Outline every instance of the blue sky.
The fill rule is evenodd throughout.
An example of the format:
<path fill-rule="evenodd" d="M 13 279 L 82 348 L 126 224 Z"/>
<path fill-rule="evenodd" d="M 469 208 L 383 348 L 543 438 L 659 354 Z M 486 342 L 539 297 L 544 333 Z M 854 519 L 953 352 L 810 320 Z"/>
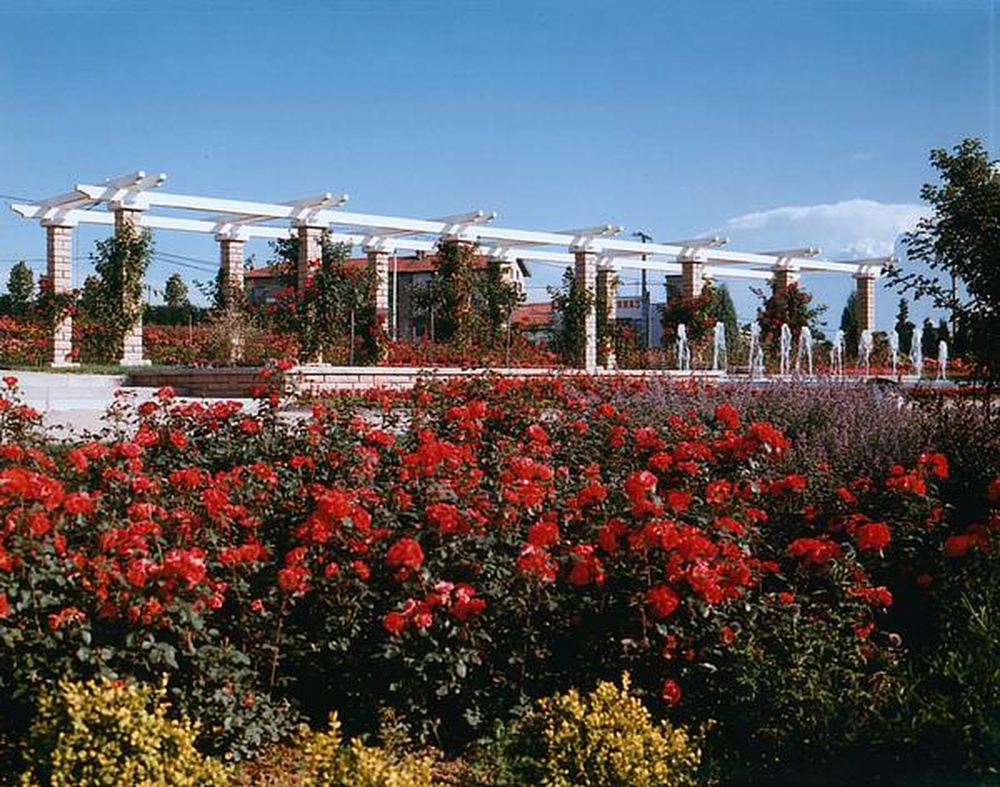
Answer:
<path fill-rule="evenodd" d="M 167 191 L 279 202 L 328 190 L 348 192 L 352 211 L 428 217 L 481 208 L 499 212 L 498 224 L 527 229 L 561 229 L 610 221 L 665 241 L 714 232 L 728 235 L 732 248 L 756 250 L 813 245 L 835 260 L 885 252 L 920 213 L 919 186 L 932 177 L 928 151 L 977 135 L 997 154 L 996 0 L 708 0 L 692 1 L 498 0 L 369 2 L 132 0 L 128 2 L 0 0 L 0 200 L 47 197 L 84 182 L 142 169 L 168 173 Z M 188 279 L 209 279 L 218 254 L 211 237 L 159 232 L 150 281 L 156 287 L 175 269 Z M 44 236 L 37 224 L 21 220 L 3 205 L 0 211 L 0 281 L 19 257 L 43 270 Z M 830 307 L 828 322 L 836 323 L 852 283 L 848 277 L 816 273 L 802 284 Z M 541 300 L 560 271 L 536 267 L 530 299 Z M 741 317 L 752 316 L 755 300 L 743 283 L 730 283 Z M 879 295 L 879 324 L 890 327 L 897 297 L 887 290 Z M 78 230 L 78 254 L 86 258 L 101 231 Z M 268 251 L 262 243 L 250 249 L 262 260 Z"/>

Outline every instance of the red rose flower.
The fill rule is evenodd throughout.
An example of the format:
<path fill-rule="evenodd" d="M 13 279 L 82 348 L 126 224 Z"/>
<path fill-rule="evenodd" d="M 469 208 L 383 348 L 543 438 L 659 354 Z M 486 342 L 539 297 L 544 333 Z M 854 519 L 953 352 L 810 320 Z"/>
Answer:
<path fill-rule="evenodd" d="M 891 542 L 889 527 L 885 523 L 879 522 L 873 523 L 865 524 L 858 528 L 855 534 L 855 539 L 859 550 L 866 551 L 880 551 Z"/>
<path fill-rule="evenodd" d="M 680 603 L 680 599 L 676 592 L 670 587 L 666 585 L 658 585 L 648 590 L 645 597 L 647 602 L 651 608 L 654 616 L 658 620 L 667 617 L 673 613 Z"/>
<path fill-rule="evenodd" d="M 668 704 L 673 705 L 678 704 L 682 696 L 682 692 L 680 686 L 672 679 L 666 679 L 663 684 L 661 691 L 661 696 Z"/>
<path fill-rule="evenodd" d="M 416 569 L 420 567 L 424 560 L 424 553 L 418 541 L 411 537 L 403 537 L 393 544 L 389 549 L 386 556 L 387 563 L 390 568 L 401 568 Z"/>

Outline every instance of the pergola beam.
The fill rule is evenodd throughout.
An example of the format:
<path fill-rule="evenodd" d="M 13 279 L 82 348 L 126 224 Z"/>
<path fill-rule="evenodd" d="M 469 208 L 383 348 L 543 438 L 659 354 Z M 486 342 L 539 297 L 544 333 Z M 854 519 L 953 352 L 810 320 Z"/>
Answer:
<path fill-rule="evenodd" d="M 39 219 L 44 223 L 111 224 L 111 216 L 79 208 L 103 202 L 114 208 L 121 207 L 143 211 L 137 222 L 144 227 L 214 234 L 218 239 L 283 238 L 294 236 L 294 229 L 265 224 L 276 221 L 331 229 L 333 240 L 389 253 L 401 249 L 424 251 L 434 248 L 434 238 L 482 242 L 484 252 L 506 260 L 522 260 L 565 265 L 572 264 L 578 251 L 603 257 L 609 266 L 677 272 L 681 263 L 702 264 L 709 275 L 767 279 L 774 270 L 878 275 L 892 258 L 842 262 L 815 259 L 818 249 L 802 248 L 763 253 L 740 252 L 720 249 L 729 239 L 715 237 L 690 239 L 667 243 L 645 243 L 616 237 L 623 229 L 613 223 L 558 232 L 534 231 L 492 226 L 496 213 L 476 211 L 428 220 L 350 212 L 338 209 L 348 197 L 328 192 L 282 204 L 176 194 L 155 190 L 167 176 L 139 171 L 97 184 L 81 184 L 72 192 L 30 204 L 14 204 L 11 208 L 25 218 Z M 206 220 L 151 214 L 153 208 L 216 213 Z"/>

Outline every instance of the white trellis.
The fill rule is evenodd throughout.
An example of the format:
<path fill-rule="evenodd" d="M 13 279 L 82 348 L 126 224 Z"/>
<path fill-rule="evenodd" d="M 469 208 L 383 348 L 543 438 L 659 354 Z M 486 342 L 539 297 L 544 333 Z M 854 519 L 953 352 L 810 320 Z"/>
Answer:
<path fill-rule="evenodd" d="M 273 203 L 176 194 L 158 190 L 167 177 L 138 172 L 96 184 L 79 184 L 68 193 L 11 208 L 24 218 L 37 220 L 47 231 L 47 273 L 56 292 L 71 290 L 71 242 L 73 228 L 84 223 L 119 227 L 126 222 L 143 228 L 212 234 L 220 244 L 220 263 L 234 286 L 242 286 L 244 244 L 249 238 L 299 238 L 298 283 L 301 288 L 311 263 L 320 257 L 320 241 L 325 231 L 332 241 L 362 248 L 379 276 L 375 307 L 384 316 L 390 308 L 389 257 L 401 251 L 428 252 L 442 242 L 477 243 L 486 258 L 504 263 L 571 264 L 589 288 L 611 288 L 612 273 L 626 269 L 650 270 L 680 276 L 683 297 L 697 297 L 706 278 L 774 279 L 777 286 L 785 287 L 802 273 L 829 272 L 853 275 L 858 285 L 858 314 L 860 329 L 874 329 L 874 285 L 883 268 L 892 263 L 892 257 L 839 263 L 818 258 L 819 249 L 807 248 L 758 253 L 728 250 L 724 238 L 704 238 L 665 243 L 631 241 L 618 237 L 623 228 L 609 224 L 558 232 L 524 230 L 494 226 L 496 214 L 479 211 L 428 220 L 344 211 L 347 195 L 325 193 L 309 198 Z M 65 365 L 72 348 L 69 317 L 54 332 L 53 365 Z M 586 325 L 586 368 L 596 367 L 596 320 L 592 310 Z M 142 363 L 141 329 L 126 339 L 122 364 Z M 106 212 L 92 210 L 103 203 Z"/>

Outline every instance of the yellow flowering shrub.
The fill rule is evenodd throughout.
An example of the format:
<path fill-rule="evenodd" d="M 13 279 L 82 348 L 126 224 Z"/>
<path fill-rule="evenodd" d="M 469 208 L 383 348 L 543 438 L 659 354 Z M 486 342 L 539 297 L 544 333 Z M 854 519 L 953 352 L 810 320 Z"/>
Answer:
<path fill-rule="evenodd" d="M 692 787 L 699 784 L 698 772 L 701 761 L 700 736 L 693 736 L 683 728 L 673 727 L 666 721 L 656 724 L 641 700 L 631 694 L 629 674 L 625 673 L 620 688 L 610 682 L 600 682 L 590 694 L 583 695 L 575 689 L 540 700 L 526 723 L 529 733 L 537 736 L 535 742 L 541 749 L 537 764 L 541 769 L 538 781 L 545 787 Z"/>
<path fill-rule="evenodd" d="M 394 758 L 381 748 L 366 746 L 356 737 L 347 746 L 343 745 L 339 720 L 335 714 L 331 714 L 329 731 L 310 735 L 304 742 L 303 755 L 305 770 L 303 777 L 303 787 L 432 787 L 431 760 L 407 754 L 400 759 Z"/>
<path fill-rule="evenodd" d="M 37 716 L 30 729 L 25 753 L 29 768 L 21 780 L 22 785 L 50 785 L 54 787 L 89 787 L 126 785 L 150 787 L 163 785 L 211 787 L 230 784 L 229 772 L 223 764 L 202 754 L 194 747 L 199 725 L 186 719 L 174 720 L 167 717 L 166 686 L 154 687 L 104 678 L 85 682 L 61 681 L 55 690 L 41 695 Z"/>

